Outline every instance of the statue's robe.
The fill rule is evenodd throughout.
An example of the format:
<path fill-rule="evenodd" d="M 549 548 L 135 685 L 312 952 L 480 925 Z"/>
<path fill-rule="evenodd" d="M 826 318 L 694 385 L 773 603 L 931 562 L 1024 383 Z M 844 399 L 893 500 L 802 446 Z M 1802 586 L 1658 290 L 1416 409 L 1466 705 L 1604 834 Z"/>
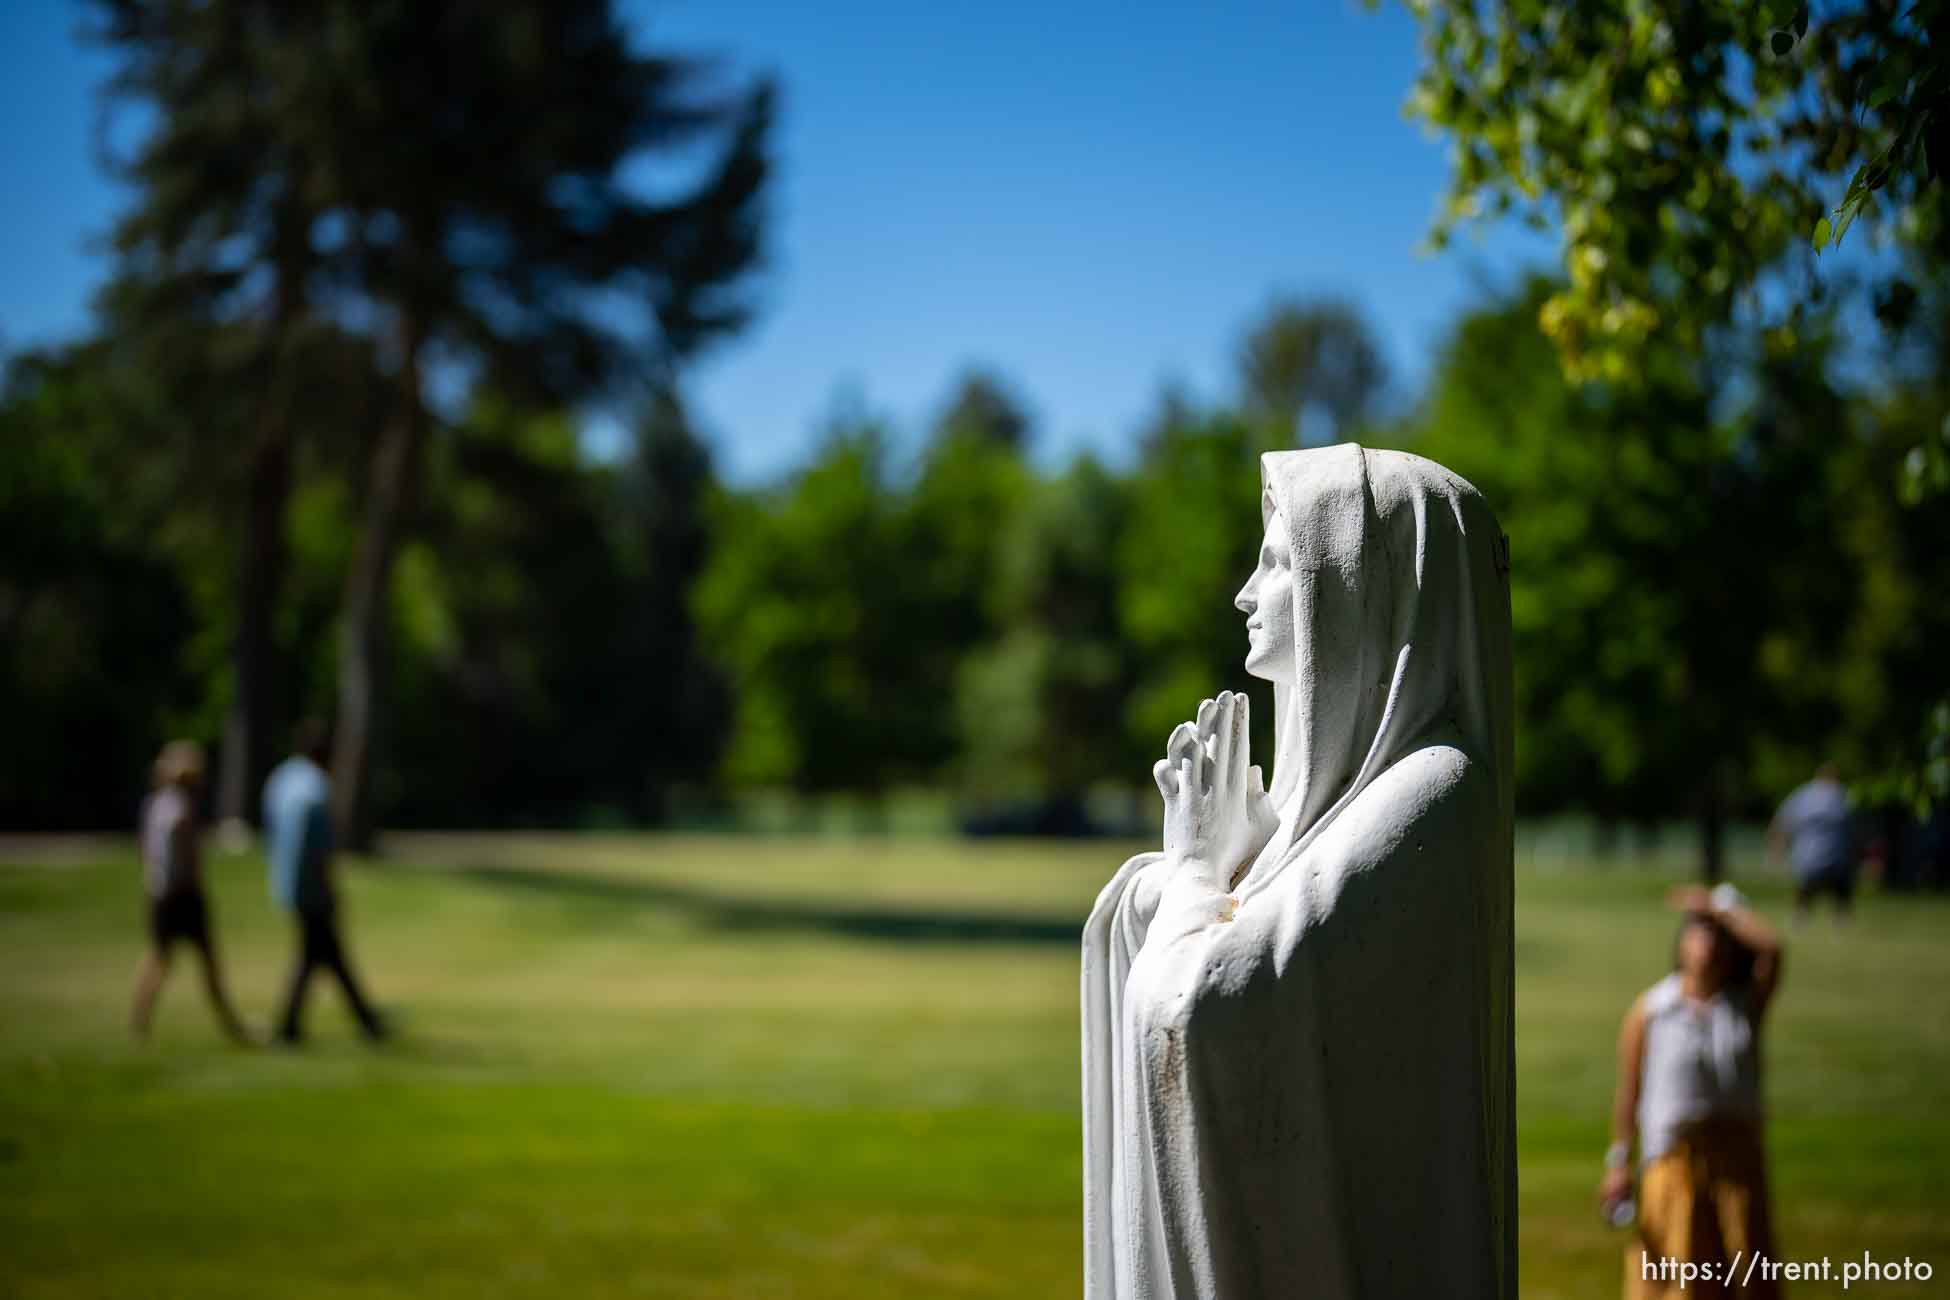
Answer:
<path fill-rule="evenodd" d="M 1269 515 L 1285 518 L 1294 557 L 1297 664 L 1277 693 L 1274 799 L 1282 825 L 1254 863 L 1222 893 L 1150 853 L 1128 861 L 1101 893 L 1082 945 L 1086 1292 L 1088 1300 L 1164 1297 L 1506 1300 L 1516 1295 L 1511 900 L 1512 834 L 1507 549 L 1475 489 L 1425 459 L 1347 446 L 1264 457 Z"/>

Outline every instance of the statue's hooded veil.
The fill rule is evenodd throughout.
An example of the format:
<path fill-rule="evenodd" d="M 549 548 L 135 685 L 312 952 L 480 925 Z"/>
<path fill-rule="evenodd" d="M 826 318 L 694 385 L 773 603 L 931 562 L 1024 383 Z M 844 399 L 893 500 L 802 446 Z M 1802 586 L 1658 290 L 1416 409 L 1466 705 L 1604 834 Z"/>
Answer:
<path fill-rule="evenodd" d="M 1271 794 L 1281 826 L 1231 890 L 1238 907 L 1175 902 L 1169 865 L 1156 853 L 1134 857 L 1104 888 L 1083 935 L 1085 1289 L 1088 1300 L 1297 1295 L 1341 1298 L 1431 1293 L 1485 1300 L 1515 1297 L 1515 1184 L 1511 952 L 1512 746 L 1507 543 L 1476 489 L 1426 458 L 1346 444 L 1262 457 L 1264 517 L 1283 524 L 1292 555 L 1295 642 L 1292 680 L 1277 686 Z"/>
<path fill-rule="evenodd" d="M 1261 457 L 1263 522 L 1283 521 L 1292 558 L 1295 642 L 1291 680 L 1275 686 L 1275 753 L 1270 794 L 1282 820 L 1280 830 L 1241 883 L 1242 897 L 1256 892 L 1310 844 L 1371 781 L 1443 723 L 1460 735 L 1462 746 L 1493 773 L 1500 796 L 1509 800 L 1513 778 L 1507 543 L 1475 488 L 1437 463 L 1412 454 L 1341 444 L 1329 448 L 1271 453 Z"/>

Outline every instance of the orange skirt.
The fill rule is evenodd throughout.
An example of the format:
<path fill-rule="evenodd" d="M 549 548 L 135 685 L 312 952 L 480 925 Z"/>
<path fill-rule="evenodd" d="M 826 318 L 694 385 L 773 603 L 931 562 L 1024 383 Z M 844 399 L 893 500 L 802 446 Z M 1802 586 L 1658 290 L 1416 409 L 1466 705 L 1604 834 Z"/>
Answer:
<path fill-rule="evenodd" d="M 1748 1120 L 1709 1120 L 1641 1169 L 1636 1238 L 1626 1250 L 1624 1297 L 1634 1300 L 1779 1300 L 1781 1284 L 1747 1265 L 1756 1255 L 1770 1263 L 1775 1257 L 1769 1212 L 1764 1157 L 1757 1126 Z M 1710 1274 L 1688 1278 L 1682 1290 L 1679 1263 L 1709 1266 Z"/>

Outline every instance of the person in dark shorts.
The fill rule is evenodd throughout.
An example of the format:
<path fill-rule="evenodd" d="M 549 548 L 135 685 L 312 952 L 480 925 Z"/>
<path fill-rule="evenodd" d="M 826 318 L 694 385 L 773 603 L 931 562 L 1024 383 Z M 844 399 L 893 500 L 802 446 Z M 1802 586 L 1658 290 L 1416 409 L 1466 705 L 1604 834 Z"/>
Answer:
<path fill-rule="evenodd" d="M 303 1006 L 311 974 L 320 968 L 335 976 L 368 1039 L 379 1041 L 387 1036 L 387 1026 L 368 1001 L 352 970 L 340 937 L 336 892 L 332 878 L 333 831 L 330 809 L 330 779 L 324 765 L 329 748 L 329 732 L 320 722 L 308 721 L 298 727 L 293 753 L 271 773 L 264 791 L 264 829 L 269 880 L 274 899 L 292 914 L 297 924 L 298 947 L 279 1031 L 280 1041 L 294 1045 L 302 1039 Z"/>
<path fill-rule="evenodd" d="M 1834 897 L 1837 921 L 1846 916 L 1852 900 L 1855 874 L 1850 807 L 1835 763 L 1824 763 L 1812 779 L 1792 792 L 1780 806 L 1769 828 L 1769 849 L 1778 857 L 1783 850 L 1796 885 L 1796 920 L 1805 919 L 1817 898 L 1827 894 Z"/>
<path fill-rule="evenodd" d="M 178 740 L 166 745 L 154 765 L 154 786 L 140 813 L 139 842 L 147 904 L 150 945 L 138 969 L 131 1019 L 132 1030 L 139 1039 L 147 1036 L 153 1017 L 154 1006 L 169 967 L 171 952 L 177 939 L 189 942 L 199 953 L 206 990 L 221 1025 L 231 1038 L 243 1044 L 251 1040 L 226 993 L 202 880 L 196 801 L 204 770 L 202 751 L 194 742 Z"/>

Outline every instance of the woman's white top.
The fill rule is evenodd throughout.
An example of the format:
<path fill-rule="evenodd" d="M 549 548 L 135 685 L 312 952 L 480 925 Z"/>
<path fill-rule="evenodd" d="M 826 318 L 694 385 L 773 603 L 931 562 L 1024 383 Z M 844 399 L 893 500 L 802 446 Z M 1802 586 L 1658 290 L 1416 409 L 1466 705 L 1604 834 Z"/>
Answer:
<path fill-rule="evenodd" d="M 152 899 L 161 899 L 197 885 L 197 865 L 192 854 L 185 854 L 178 849 L 176 837 L 179 827 L 193 815 L 190 801 L 182 790 L 172 785 L 159 788 L 146 798 L 141 810 L 139 839 L 146 891 Z"/>
<path fill-rule="evenodd" d="M 1701 1002 L 1686 997 L 1679 974 L 1670 974 L 1653 986 L 1643 997 L 1645 1028 L 1638 1115 L 1642 1162 L 1664 1155 L 1688 1129 L 1710 1118 L 1730 1116 L 1754 1117 L 1759 1114 L 1759 1068 L 1756 1034 L 1745 989 L 1726 989 Z"/>

